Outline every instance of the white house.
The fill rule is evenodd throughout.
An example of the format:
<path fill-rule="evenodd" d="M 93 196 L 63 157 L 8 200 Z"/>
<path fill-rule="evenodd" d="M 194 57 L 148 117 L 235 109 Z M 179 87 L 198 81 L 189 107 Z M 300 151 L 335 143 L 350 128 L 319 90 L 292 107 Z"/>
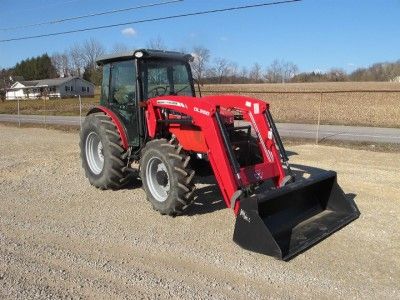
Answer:
<path fill-rule="evenodd" d="M 77 96 L 79 95 L 87 97 L 94 97 L 94 84 L 79 77 L 67 77 L 63 78 L 48 79 L 29 81 L 17 81 L 6 91 L 6 100 L 27 99 L 37 99 L 46 96 L 50 98 L 61 98 Z"/>

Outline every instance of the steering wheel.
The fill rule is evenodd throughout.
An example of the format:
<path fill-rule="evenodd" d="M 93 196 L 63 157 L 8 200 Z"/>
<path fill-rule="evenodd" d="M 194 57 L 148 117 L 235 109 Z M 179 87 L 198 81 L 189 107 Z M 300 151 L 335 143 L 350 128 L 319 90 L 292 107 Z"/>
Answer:
<path fill-rule="evenodd" d="M 176 91 L 175 92 L 176 95 L 182 91 L 188 88 L 189 87 L 191 86 L 189 85 L 185 85 L 184 87 Z"/>
<path fill-rule="evenodd" d="M 167 87 L 163 86 L 157 86 L 155 87 L 149 91 L 148 92 L 148 93 L 150 96 L 153 92 L 154 94 L 153 98 L 154 97 L 165 95 L 167 91 Z M 159 90 L 161 90 L 162 93 L 161 94 Z"/>

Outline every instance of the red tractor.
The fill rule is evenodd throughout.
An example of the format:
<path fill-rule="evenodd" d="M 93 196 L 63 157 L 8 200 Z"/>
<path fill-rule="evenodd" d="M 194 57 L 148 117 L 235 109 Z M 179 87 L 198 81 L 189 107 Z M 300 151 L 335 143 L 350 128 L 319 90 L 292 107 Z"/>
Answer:
<path fill-rule="evenodd" d="M 90 110 L 83 124 L 80 140 L 82 164 L 89 182 L 99 189 L 119 189 L 129 182 L 130 174 L 138 171 L 130 166 L 135 162 L 139 164 L 139 175 L 148 198 L 154 209 L 163 214 L 174 216 L 184 213 L 193 201 L 195 169 L 190 161 L 201 159 L 210 164 L 226 205 L 237 215 L 233 240 L 244 248 L 287 260 L 359 217 L 359 212 L 353 200 L 347 198 L 336 182 L 336 173 L 331 171 L 306 179 L 296 180 L 290 168 L 287 155 L 269 110 L 269 105 L 263 101 L 247 97 L 234 95 L 196 97 L 190 66 L 191 55 L 180 53 L 142 49 L 122 55 L 103 57 L 98 62 L 103 68 L 103 79 L 100 105 Z"/>

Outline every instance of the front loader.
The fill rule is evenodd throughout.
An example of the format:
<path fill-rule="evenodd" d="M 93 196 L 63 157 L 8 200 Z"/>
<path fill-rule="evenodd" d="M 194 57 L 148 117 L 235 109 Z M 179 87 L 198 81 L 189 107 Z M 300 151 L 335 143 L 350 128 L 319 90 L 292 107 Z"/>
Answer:
<path fill-rule="evenodd" d="M 290 167 L 287 155 L 269 109 L 269 105 L 263 101 L 247 97 L 233 95 L 196 97 L 189 62 L 192 56 L 174 52 L 147 50 L 139 50 L 122 55 L 105 57 L 97 62 L 103 66 L 103 77 L 101 105 L 92 109 L 88 114 L 83 125 L 80 142 L 82 165 L 91 184 L 101 189 L 118 189 L 129 183 L 131 174 L 137 171 L 130 166 L 137 161 L 140 167 L 138 172 L 148 199 L 154 209 L 163 214 L 174 216 L 184 213 L 193 201 L 195 188 L 193 181 L 195 174 L 190 160 L 201 158 L 209 162 L 227 207 L 231 208 L 237 216 L 233 240 L 243 248 L 287 260 L 308 248 L 357 218 L 359 212 L 353 200 L 347 198 L 337 183 L 335 172 L 331 171 L 305 179 L 296 177 Z"/>

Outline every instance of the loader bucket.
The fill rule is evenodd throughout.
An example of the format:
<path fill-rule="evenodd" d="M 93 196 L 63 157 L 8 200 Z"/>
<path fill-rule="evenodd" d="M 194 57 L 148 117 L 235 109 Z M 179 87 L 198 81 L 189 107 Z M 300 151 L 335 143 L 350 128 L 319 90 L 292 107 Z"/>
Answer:
<path fill-rule="evenodd" d="M 240 200 L 240 209 L 236 221 L 233 239 L 237 244 L 246 249 L 256 252 L 272 256 L 279 259 L 287 260 L 307 249 L 357 218 L 360 214 L 353 200 L 347 198 L 337 183 L 336 173 L 331 170 L 315 177 L 295 182 L 281 188 Z"/>

